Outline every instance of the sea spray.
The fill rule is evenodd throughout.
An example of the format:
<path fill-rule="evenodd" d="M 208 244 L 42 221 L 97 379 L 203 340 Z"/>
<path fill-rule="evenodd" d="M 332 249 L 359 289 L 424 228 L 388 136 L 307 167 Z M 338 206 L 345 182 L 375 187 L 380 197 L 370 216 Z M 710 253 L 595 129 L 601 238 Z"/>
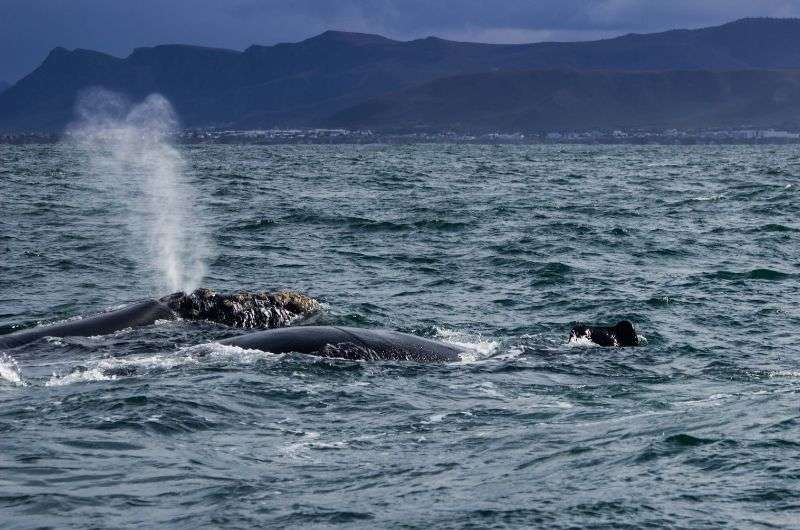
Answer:
<path fill-rule="evenodd" d="M 132 104 L 120 95 L 101 89 L 96 89 L 84 93 L 79 99 L 77 107 L 78 120 L 69 127 L 67 137 L 86 153 L 97 191 L 106 195 L 110 217 L 115 209 L 124 216 L 129 232 L 127 252 L 132 261 L 145 270 L 137 271 L 152 279 L 152 287 L 158 292 L 183 290 L 188 291 L 198 286 L 203 278 L 210 247 L 201 224 L 194 216 L 196 210 L 194 193 L 187 175 L 187 165 L 179 150 L 168 140 L 177 127 L 176 115 L 169 102 L 162 96 L 154 94 L 137 104 Z"/>
<path fill-rule="evenodd" d="M 0 384 L 4 381 L 19 386 L 26 386 L 26 384 L 22 377 L 19 365 L 15 359 L 8 354 L 0 352 Z"/>

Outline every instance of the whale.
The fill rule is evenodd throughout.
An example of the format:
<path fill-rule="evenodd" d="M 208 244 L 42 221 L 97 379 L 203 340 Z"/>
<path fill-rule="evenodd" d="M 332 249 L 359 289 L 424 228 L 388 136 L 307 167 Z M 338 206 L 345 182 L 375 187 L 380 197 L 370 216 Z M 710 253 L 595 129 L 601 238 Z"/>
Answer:
<path fill-rule="evenodd" d="M 288 353 L 298 353 L 330 358 L 370 361 L 409 361 L 421 363 L 440 363 L 457 362 L 462 359 L 463 350 L 454 346 L 433 340 L 392 330 L 370 329 L 336 326 L 296 326 L 292 327 L 266 330 L 242 335 L 220 341 L 220 344 L 279 354 Z"/>
<path fill-rule="evenodd" d="M 156 300 L 146 300 L 120 309 L 51 325 L 41 326 L 0 336 L 0 350 L 16 348 L 45 337 L 93 336 L 110 334 L 127 328 L 145 326 L 154 324 L 158 320 L 171 320 L 175 318 L 173 311 L 166 305 Z"/>
<path fill-rule="evenodd" d="M 319 310 L 319 303 L 311 297 L 291 291 L 250 293 L 221 294 L 208 289 L 201 288 L 189 293 L 177 292 L 159 299 L 150 299 L 134 303 L 123 308 L 53 324 L 40 326 L 0 336 L 0 351 L 14 349 L 46 337 L 80 337 L 106 335 L 126 329 L 152 325 L 158 321 L 180 319 L 212 322 L 235 328 L 273 328 L 289 325 L 300 317 L 308 316 Z"/>
<path fill-rule="evenodd" d="M 287 326 L 299 318 L 309 316 L 319 311 L 321 307 L 318 301 L 304 294 L 292 291 L 221 294 L 207 288 L 200 288 L 190 293 L 177 292 L 162 298 L 159 301 L 169 306 L 180 318 L 213 322 L 235 328 L 262 328 L 266 329 Z"/>
<path fill-rule="evenodd" d="M 639 339 L 634 327 L 630 321 L 624 320 L 613 326 L 589 326 L 582 324 L 577 324 L 572 328 L 570 333 L 569 342 L 574 342 L 581 339 L 588 340 L 599 346 L 608 347 L 624 347 L 639 346 Z"/>

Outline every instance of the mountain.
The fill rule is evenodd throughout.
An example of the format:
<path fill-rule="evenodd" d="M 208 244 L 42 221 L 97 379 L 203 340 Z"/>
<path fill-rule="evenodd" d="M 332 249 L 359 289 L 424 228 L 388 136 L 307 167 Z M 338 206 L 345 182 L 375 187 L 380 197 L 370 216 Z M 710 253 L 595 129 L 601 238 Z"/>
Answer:
<path fill-rule="evenodd" d="M 0 93 L 4 92 L 5 90 L 11 86 L 8 82 L 0 80 Z"/>
<path fill-rule="evenodd" d="M 137 49 L 125 59 L 89 50 L 55 48 L 37 69 L 0 95 L 0 129 L 60 130 L 71 120 L 77 94 L 88 87 L 101 86 L 140 98 L 152 92 L 161 92 L 173 102 L 184 125 L 248 128 L 279 126 L 310 126 L 329 122 L 332 116 L 370 100 L 444 78 L 460 75 L 519 70 L 573 69 L 578 70 L 726 70 L 800 68 L 800 19 L 745 19 L 716 27 L 639 35 L 635 34 L 591 42 L 502 45 L 454 42 L 432 37 L 404 42 L 373 35 L 330 31 L 301 42 L 271 46 L 252 46 L 243 52 L 183 45 L 166 45 Z"/>
<path fill-rule="evenodd" d="M 410 89 L 371 100 L 336 114 L 327 122 L 329 126 L 390 131 L 425 130 L 451 130 L 476 133 L 498 131 L 539 132 L 563 129 L 582 130 L 586 129 L 756 127 L 800 127 L 800 70 L 682 71 L 641 72 L 548 70 L 482 73 L 444 78 Z"/>

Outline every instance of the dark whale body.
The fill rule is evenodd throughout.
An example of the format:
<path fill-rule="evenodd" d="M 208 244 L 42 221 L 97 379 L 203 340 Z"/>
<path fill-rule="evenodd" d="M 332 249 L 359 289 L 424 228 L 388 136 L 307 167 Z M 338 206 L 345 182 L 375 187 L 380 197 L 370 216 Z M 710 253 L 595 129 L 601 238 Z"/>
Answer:
<path fill-rule="evenodd" d="M 390 330 L 375 330 L 347 327 L 321 326 L 301 326 L 295 327 L 266 330 L 223 340 L 221 344 L 265 351 L 277 354 L 291 352 L 354 360 L 411 361 L 425 363 L 440 363 L 460 361 L 462 350 L 440 342 Z"/>
<path fill-rule="evenodd" d="M 314 299 L 299 293 L 284 291 L 272 294 L 266 292 L 252 293 L 219 294 L 207 289 L 198 289 L 191 293 L 175 293 L 157 300 L 146 300 L 117 310 L 56 324 L 37 327 L 5 335 L 0 337 L 0 350 L 15 348 L 48 336 L 55 337 L 105 335 L 129 328 L 152 325 L 158 320 L 173 320 L 177 318 L 215 322 L 233 327 L 248 328 L 270 328 L 288 325 L 297 318 L 310 315 L 319 309 L 319 303 Z"/>
<path fill-rule="evenodd" d="M 24 330 L 0 337 L 0 350 L 18 347 L 45 337 L 91 336 L 108 334 L 128 328 L 150 325 L 159 320 L 174 319 L 175 315 L 171 309 L 157 300 L 147 300 L 121 309 L 66 322 Z"/>
<path fill-rule="evenodd" d="M 573 327 L 570 334 L 570 341 L 581 338 L 585 338 L 600 346 L 609 347 L 626 347 L 639 345 L 639 338 L 631 322 L 626 320 L 618 323 L 614 326 L 590 326 L 579 324 Z"/>

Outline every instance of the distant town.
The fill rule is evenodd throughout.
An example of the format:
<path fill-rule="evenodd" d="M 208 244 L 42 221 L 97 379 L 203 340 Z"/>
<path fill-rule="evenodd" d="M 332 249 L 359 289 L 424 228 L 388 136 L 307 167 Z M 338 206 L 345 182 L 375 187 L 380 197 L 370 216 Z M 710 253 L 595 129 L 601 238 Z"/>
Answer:
<path fill-rule="evenodd" d="M 502 133 L 498 132 L 474 134 L 446 131 L 403 132 L 389 133 L 366 130 L 326 129 L 311 129 L 221 130 L 214 129 L 186 130 L 174 133 L 174 142 L 181 144 L 243 144 L 266 145 L 297 144 L 393 144 L 438 143 L 507 144 L 645 144 L 668 145 L 717 144 L 800 144 L 800 130 L 756 129 L 749 128 L 733 129 L 686 130 L 670 129 L 664 130 L 556 131 L 537 133 Z M 63 136 L 52 133 L 25 132 L 21 133 L 0 133 L 0 144 L 42 144 L 58 142 Z"/>

